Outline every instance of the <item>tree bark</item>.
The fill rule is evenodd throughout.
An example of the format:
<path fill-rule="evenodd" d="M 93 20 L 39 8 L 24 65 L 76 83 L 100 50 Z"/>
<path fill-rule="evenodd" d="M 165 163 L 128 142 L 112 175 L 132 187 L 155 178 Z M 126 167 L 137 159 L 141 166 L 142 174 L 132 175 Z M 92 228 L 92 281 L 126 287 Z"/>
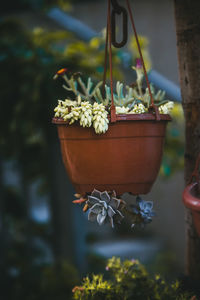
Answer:
<path fill-rule="evenodd" d="M 200 151 L 200 14 L 199 16 L 200 8 L 200 0 L 174 0 L 177 42 L 180 81 L 182 97 L 182 102 L 185 118 L 185 178 L 185 184 L 187 184 L 193 170 L 197 156 Z M 194 225 L 191 212 L 187 210 L 186 215 L 186 231 L 187 241 L 186 264 L 186 273 L 193 278 L 200 281 L 200 238 L 198 238 Z"/>

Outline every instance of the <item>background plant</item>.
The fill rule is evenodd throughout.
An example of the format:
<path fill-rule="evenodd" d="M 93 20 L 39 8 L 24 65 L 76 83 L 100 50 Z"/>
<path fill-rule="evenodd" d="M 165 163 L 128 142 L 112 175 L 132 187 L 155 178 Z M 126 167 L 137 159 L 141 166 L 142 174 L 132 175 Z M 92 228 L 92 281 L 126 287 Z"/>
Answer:
<path fill-rule="evenodd" d="M 126 260 L 121 262 L 120 258 L 112 257 L 114 258 L 109 259 L 107 264 L 106 269 L 110 276 L 108 280 L 105 280 L 102 274 L 94 275 L 91 278 L 87 277 L 84 278 L 81 286 L 74 287 L 74 294 L 73 299 L 96 300 L 104 299 L 131 300 L 151 299 L 152 300 L 187 300 L 191 299 L 191 294 L 182 291 L 178 282 L 178 281 L 171 284 L 166 283 L 159 275 L 150 276 L 144 266 L 136 260 Z"/>

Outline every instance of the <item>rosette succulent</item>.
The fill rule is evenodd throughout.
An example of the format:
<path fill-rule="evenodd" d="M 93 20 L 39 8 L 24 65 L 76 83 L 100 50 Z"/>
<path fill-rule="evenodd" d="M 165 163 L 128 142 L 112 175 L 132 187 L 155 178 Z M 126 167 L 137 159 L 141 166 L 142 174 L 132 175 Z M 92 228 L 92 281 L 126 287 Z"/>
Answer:
<path fill-rule="evenodd" d="M 136 205 L 133 209 L 133 213 L 140 216 L 143 224 L 147 224 L 151 222 L 152 221 L 152 217 L 155 216 L 155 212 L 153 210 L 153 202 L 151 201 L 147 201 L 143 200 L 140 196 L 137 196 L 136 201 Z M 134 224 L 131 225 L 134 226 Z"/>
<path fill-rule="evenodd" d="M 94 190 L 88 198 L 87 202 L 85 203 L 88 205 L 89 209 L 88 220 L 91 221 L 97 221 L 99 225 L 101 225 L 108 221 L 110 221 L 112 227 L 114 227 L 114 219 L 117 218 L 118 223 L 124 217 L 120 211 L 119 209 L 120 203 L 120 199 L 117 199 L 115 194 L 114 192 L 111 196 L 107 191 L 102 192 L 95 190 Z"/>
<path fill-rule="evenodd" d="M 102 225 L 110 221 L 112 227 L 114 227 L 114 223 L 121 223 L 122 219 L 126 219 L 132 224 L 131 227 L 133 227 L 136 225 L 140 225 L 144 226 L 152 221 L 152 217 L 155 216 L 155 212 L 153 210 L 153 201 L 145 201 L 139 196 L 136 197 L 136 204 L 129 204 L 125 201 L 116 197 L 115 191 L 111 192 L 106 192 L 108 191 L 101 192 L 95 189 L 94 189 L 92 193 L 83 195 L 75 194 L 78 199 L 73 201 L 73 203 L 83 205 L 83 212 L 89 211 L 88 214 L 88 221 L 97 221 L 98 225 Z"/>

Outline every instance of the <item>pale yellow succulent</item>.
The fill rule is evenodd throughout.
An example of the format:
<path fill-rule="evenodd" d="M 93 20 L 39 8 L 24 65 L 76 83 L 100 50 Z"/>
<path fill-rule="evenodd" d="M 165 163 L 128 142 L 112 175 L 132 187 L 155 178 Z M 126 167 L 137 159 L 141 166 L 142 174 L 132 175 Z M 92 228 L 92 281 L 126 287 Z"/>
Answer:
<path fill-rule="evenodd" d="M 69 124 L 71 125 L 72 124 L 76 121 L 77 121 L 81 118 L 80 117 L 81 112 L 80 107 L 71 107 L 71 111 L 63 117 L 64 121 L 70 120 Z"/>
<path fill-rule="evenodd" d="M 169 114 L 172 110 L 174 106 L 174 102 L 170 101 L 165 104 L 160 106 L 159 109 L 160 114 Z"/>
<path fill-rule="evenodd" d="M 141 114 L 147 112 L 147 108 L 141 103 L 140 104 L 136 104 L 133 109 L 128 113 L 132 114 Z"/>
<path fill-rule="evenodd" d="M 55 117 L 58 117 L 63 118 L 65 115 L 66 114 L 68 113 L 68 108 L 66 106 L 64 101 L 60 100 L 58 100 L 58 105 L 54 110 L 55 113 Z"/>
<path fill-rule="evenodd" d="M 96 101 L 93 105 L 93 126 L 97 134 L 105 133 L 108 129 L 108 125 L 109 121 L 107 116 L 108 114 L 108 112 L 106 110 L 104 105 L 102 104 L 98 104 Z"/>
<path fill-rule="evenodd" d="M 127 107 L 121 106 L 123 107 L 117 106 L 115 107 L 116 111 L 116 114 L 127 114 L 129 110 L 129 108 Z"/>
<path fill-rule="evenodd" d="M 87 101 L 83 102 L 81 102 L 81 106 L 80 107 L 81 111 L 80 116 L 80 125 L 84 127 L 91 127 L 92 123 L 92 105 Z"/>

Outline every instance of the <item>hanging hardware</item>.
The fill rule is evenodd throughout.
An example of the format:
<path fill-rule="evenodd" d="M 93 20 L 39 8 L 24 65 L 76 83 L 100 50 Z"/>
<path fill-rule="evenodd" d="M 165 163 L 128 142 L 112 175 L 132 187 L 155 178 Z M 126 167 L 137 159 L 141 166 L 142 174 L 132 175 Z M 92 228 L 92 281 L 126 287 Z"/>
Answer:
<path fill-rule="evenodd" d="M 156 122 L 161 120 L 159 111 L 157 106 L 155 105 L 148 78 L 140 45 L 136 30 L 135 24 L 133 18 L 133 16 L 130 5 L 129 0 L 126 0 L 127 7 L 128 13 L 125 8 L 121 7 L 117 2 L 117 0 L 108 0 L 108 11 L 107 22 L 106 39 L 105 52 L 104 71 L 103 86 L 105 86 L 106 78 L 107 55 L 109 54 L 110 79 L 111 95 L 111 123 L 116 122 L 116 112 L 114 102 L 113 89 L 112 66 L 112 53 L 111 42 L 113 46 L 119 48 L 126 44 L 128 33 L 127 26 L 128 14 L 129 13 L 130 18 L 132 26 L 134 32 L 139 53 L 144 72 L 144 77 L 145 77 L 151 101 L 151 104 L 149 108 L 149 113 L 154 113 Z M 115 21 L 115 15 L 113 19 L 113 15 L 123 13 L 123 30 L 124 34 L 123 35 L 123 39 L 121 43 L 116 42 Z M 113 9 L 111 14 L 111 4 Z M 105 94 L 105 89 L 104 92 Z"/>
<path fill-rule="evenodd" d="M 114 47 L 119 48 L 123 47 L 127 42 L 128 38 L 128 18 L 127 11 L 124 7 L 120 6 L 117 2 L 117 0 L 111 0 L 112 7 L 111 18 L 111 28 L 112 44 Z M 122 30 L 123 34 L 122 40 L 121 42 L 117 42 L 116 37 L 116 14 L 119 15 L 123 14 L 122 15 L 123 21 L 123 26 Z"/>
<path fill-rule="evenodd" d="M 122 8 L 117 2 L 117 0 L 111 0 L 111 3 L 113 8 L 117 14 L 120 14 L 121 12 L 121 8 Z"/>
<path fill-rule="evenodd" d="M 131 8 L 129 1 L 130 0 L 126 0 L 126 2 L 130 18 L 132 26 L 135 36 L 138 49 L 139 53 L 143 68 L 144 72 L 144 74 L 146 81 L 149 93 L 150 98 L 151 100 L 151 104 L 149 108 L 149 112 L 155 112 L 157 122 L 161 120 L 158 108 L 154 103 L 154 101 L 151 90 L 150 85 L 148 78 L 146 69 L 142 53 L 138 37 L 135 25 Z"/>

